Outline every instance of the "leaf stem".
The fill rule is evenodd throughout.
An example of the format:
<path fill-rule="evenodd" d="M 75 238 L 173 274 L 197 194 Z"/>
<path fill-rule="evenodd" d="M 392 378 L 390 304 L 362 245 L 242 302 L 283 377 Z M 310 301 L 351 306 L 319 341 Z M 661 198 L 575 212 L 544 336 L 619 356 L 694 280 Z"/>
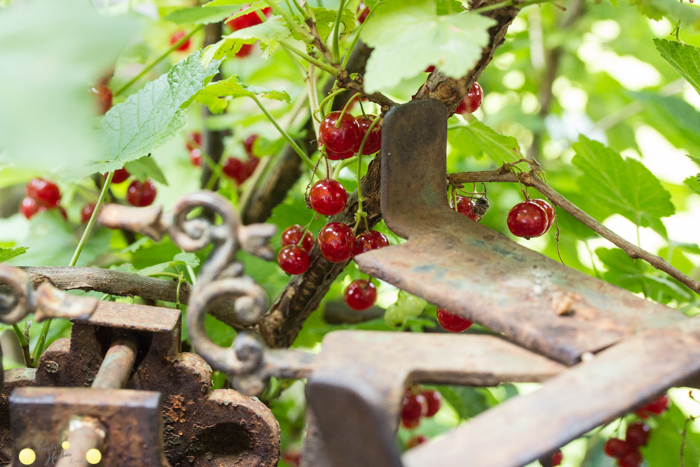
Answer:
<path fill-rule="evenodd" d="M 277 5 L 273 0 L 264 0 L 272 9 L 275 13 L 283 17 L 290 27 L 302 37 L 303 41 L 310 44 L 314 41 L 313 35 L 301 28 L 299 24 L 293 19 L 293 17 L 282 8 Z"/>
<path fill-rule="evenodd" d="M 310 168 L 313 169 L 315 165 L 313 163 L 307 155 L 289 135 L 286 131 L 283 130 L 277 121 L 267 110 L 260 101 L 257 96 L 253 95 L 251 97 L 269 120 L 295 151 L 301 158 L 304 163 Z"/>
<path fill-rule="evenodd" d="M 298 2 L 298 0 L 293 0 L 293 2 L 294 4 L 301 13 L 305 21 L 309 20 L 311 18 L 308 12 L 303 8 L 302 8 Z"/>
<path fill-rule="evenodd" d="M 29 343 L 27 339 L 17 324 L 12 324 L 15 333 L 22 349 L 25 366 L 29 368 L 33 368 L 34 367 L 32 358 L 29 349 Z"/>
<path fill-rule="evenodd" d="M 337 77 L 339 74 L 339 70 L 329 65 L 328 65 L 317 59 L 312 57 L 304 52 L 291 45 L 284 41 L 279 41 L 280 45 L 284 48 L 303 58 L 310 63 L 327 72 L 332 75 Z"/>
<path fill-rule="evenodd" d="M 70 268 L 75 266 L 84 247 L 96 222 L 96 220 L 107 194 L 115 172 L 109 172 L 107 176 L 98 199 L 94 208 L 92 215 L 78 244 L 69 265 Z M 48 319 L 43 323 L 41 331 L 33 352 L 32 357 L 32 361 L 38 361 L 38 357 L 42 354 L 44 345 L 46 341 L 52 320 Z"/>
<path fill-rule="evenodd" d="M 154 61 L 143 68 L 141 72 L 118 90 L 112 94 L 117 97 L 130 87 L 170 54 L 177 49 L 193 35 L 205 26 L 200 25 L 173 45 Z"/>
<path fill-rule="evenodd" d="M 341 19 L 345 4 L 345 0 L 340 0 L 339 8 L 335 20 L 333 40 L 332 46 L 333 56 L 333 63 L 339 63 L 340 59 L 339 43 L 339 39 L 340 27 Z"/>

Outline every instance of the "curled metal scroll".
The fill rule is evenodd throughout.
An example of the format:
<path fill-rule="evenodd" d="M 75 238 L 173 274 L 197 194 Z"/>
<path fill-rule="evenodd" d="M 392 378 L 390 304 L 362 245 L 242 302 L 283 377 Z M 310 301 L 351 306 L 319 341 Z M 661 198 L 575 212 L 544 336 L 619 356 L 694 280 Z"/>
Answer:
<path fill-rule="evenodd" d="M 213 250 L 201 269 L 197 282 L 190 296 L 187 317 L 187 327 L 192 344 L 200 355 L 215 369 L 232 375 L 254 378 L 264 365 L 264 346 L 253 332 L 239 332 L 231 348 L 220 347 L 209 338 L 204 327 L 207 310 L 214 302 L 225 299 L 233 303 L 235 317 L 240 327 L 245 328 L 256 324 L 263 316 L 267 308 L 268 298 L 264 290 L 250 277 L 245 275 L 243 265 L 236 260 L 236 255 L 241 249 L 255 256 L 271 261 L 275 256 L 268 244 L 277 229 L 273 224 L 262 224 L 242 225 L 239 216 L 227 199 L 213 192 L 200 191 L 185 196 L 179 200 L 171 212 L 163 213 L 161 207 L 133 208 L 109 204 L 100 213 L 99 222 L 108 227 L 129 229 L 158 240 L 167 233 L 175 244 L 188 252 L 200 250 L 212 244 Z M 262 380 L 242 388 L 243 392 L 260 392 Z M 189 217 L 200 209 L 218 216 L 217 221 L 203 216 Z"/>

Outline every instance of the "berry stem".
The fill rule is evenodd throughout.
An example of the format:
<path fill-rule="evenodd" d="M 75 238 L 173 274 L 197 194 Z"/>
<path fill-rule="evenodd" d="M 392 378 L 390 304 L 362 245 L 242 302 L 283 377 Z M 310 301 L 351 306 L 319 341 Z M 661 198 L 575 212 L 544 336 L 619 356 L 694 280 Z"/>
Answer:
<path fill-rule="evenodd" d="M 302 8 L 298 2 L 298 0 L 293 0 L 293 2 L 296 7 L 300 12 L 305 21 L 307 21 L 311 19 L 311 17 L 307 11 L 303 8 Z"/>
<path fill-rule="evenodd" d="M 181 45 L 192 37 L 196 33 L 204 27 L 204 25 L 200 25 L 175 43 L 159 57 L 142 69 L 142 71 L 123 86 L 120 89 L 113 93 L 113 98 L 118 96 L 140 79 L 159 63 L 174 51 L 178 49 Z"/>
<path fill-rule="evenodd" d="M 262 111 L 268 119 L 285 139 L 288 143 L 295 151 L 299 155 L 302 160 L 309 168 L 313 169 L 314 165 L 310 158 L 306 154 L 289 135 L 279 124 L 275 118 L 270 114 L 260 101 L 257 96 L 253 95 L 251 97 Z"/>
<path fill-rule="evenodd" d="M 339 43 L 340 27 L 341 19 L 345 4 L 345 0 L 340 0 L 340 4 L 338 10 L 335 21 L 332 47 L 333 55 L 333 63 L 339 63 L 340 59 Z"/>
<path fill-rule="evenodd" d="M 326 64 L 321 61 L 317 59 L 312 57 L 304 52 L 291 45 L 285 41 L 280 41 L 279 44 L 284 48 L 303 58 L 310 63 L 327 72 L 332 75 L 337 77 L 339 75 L 340 71 L 334 67 Z"/>
<path fill-rule="evenodd" d="M 107 176 L 98 199 L 95 205 L 94 209 L 70 262 L 69 267 L 74 267 L 76 264 L 94 226 L 98 215 L 105 199 L 114 176 L 114 172 L 109 172 Z M 43 324 L 40 334 L 34 349 L 32 356 L 32 361 L 38 361 L 38 357 L 43 353 L 43 350 L 52 321 L 51 319 L 47 319 Z"/>
<path fill-rule="evenodd" d="M 318 108 L 321 114 L 321 118 L 324 119 L 327 113 L 325 108 L 332 104 L 334 98 L 338 95 L 346 91 L 345 89 L 338 89 L 331 93 L 320 103 Z"/>
<path fill-rule="evenodd" d="M 278 15 L 283 17 L 290 27 L 302 37 L 303 41 L 310 44 L 313 43 L 314 39 L 313 35 L 308 32 L 301 27 L 293 18 L 293 17 L 282 8 L 277 5 L 273 0 L 264 0 L 267 5 Z"/>
<path fill-rule="evenodd" d="M 342 110 L 340 115 L 335 124 L 335 128 L 340 128 L 340 125 L 344 116 L 353 100 L 354 99 L 359 96 L 360 96 L 360 92 L 356 92 L 346 103 Z"/>
<path fill-rule="evenodd" d="M 381 117 L 377 116 L 372 122 L 365 134 L 362 141 L 357 154 L 357 189 L 358 197 L 357 221 L 355 227 L 356 232 L 361 219 L 364 218 L 367 229 L 369 231 L 369 227 L 366 216 L 363 210 L 363 203 L 364 199 L 362 195 L 361 186 L 362 160 L 363 151 L 367 140 L 373 129 L 379 121 Z"/>

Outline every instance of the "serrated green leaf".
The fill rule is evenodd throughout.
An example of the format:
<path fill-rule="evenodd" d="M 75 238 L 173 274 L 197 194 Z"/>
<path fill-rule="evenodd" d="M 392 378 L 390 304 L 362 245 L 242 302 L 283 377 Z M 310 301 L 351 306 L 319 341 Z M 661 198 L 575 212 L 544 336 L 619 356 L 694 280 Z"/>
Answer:
<path fill-rule="evenodd" d="M 130 174 L 142 182 L 149 178 L 154 180 L 157 182 L 167 186 L 168 184 L 164 174 L 158 166 L 153 157 L 150 156 L 147 156 L 128 162 L 124 166 Z"/>
<path fill-rule="evenodd" d="M 138 274 L 146 276 L 163 272 L 170 268 L 173 268 L 177 266 L 184 266 L 197 267 L 200 262 L 199 258 L 193 253 L 179 253 L 174 256 L 172 261 L 156 264 L 137 271 Z"/>
<path fill-rule="evenodd" d="M 624 159 L 620 154 L 598 142 L 581 135 L 578 142 L 572 146 L 576 153 L 572 161 L 584 174 L 577 179 L 580 188 L 589 198 L 601 206 L 601 212 L 619 213 L 637 225 L 658 229 L 660 218 L 672 215 L 675 211 L 669 192 L 665 190 L 657 178 L 639 161 L 629 158 Z"/>
<path fill-rule="evenodd" d="M 513 162 L 518 159 L 514 149 L 520 149 L 516 138 L 500 134 L 486 125 L 479 121 L 474 119 L 467 125 L 461 125 L 450 129 L 448 136 L 448 140 L 454 151 L 463 157 L 472 157 L 481 158 L 485 156 L 499 164 Z"/>
<path fill-rule="evenodd" d="M 662 96 L 650 93 L 634 93 L 633 96 L 644 103 L 644 116 L 648 123 L 677 148 L 682 148 L 694 153 L 700 153 L 700 141 L 697 136 L 700 132 L 700 112 L 683 99 L 675 96 Z"/>
<path fill-rule="evenodd" d="M 690 189 L 693 192 L 700 195 L 700 173 L 695 176 L 686 178 L 683 183 L 683 185 Z"/>
<path fill-rule="evenodd" d="M 205 49 L 203 55 L 202 62 L 206 64 L 213 60 L 219 60 L 225 58 L 232 58 L 240 49 L 243 44 L 251 44 L 258 40 L 269 46 L 275 45 L 280 41 L 287 39 L 291 36 L 291 32 L 280 16 L 273 16 L 263 23 L 236 31 L 226 36 L 221 40 Z"/>
<path fill-rule="evenodd" d="M 655 417 L 656 427 L 652 430 L 646 447 L 641 450 L 650 467 L 668 467 L 670 459 L 676 462 L 670 465 L 679 465 L 679 460 L 683 438 L 682 434 L 685 421 L 685 417 L 677 407 L 671 406 L 668 412 L 660 417 Z M 698 445 L 700 438 L 697 433 L 689 430 L 685 438 L 684 461 L 686 466 L 696 466 L 700 464 L 700 449 Z"/>
<path fill-rule="evenodd" d="M 677 23 L 680 19 L 684 25 L 696 25 L 700 19 L 700 11 L 687 3 L 674 0 L 630 0 L 630 4 L 636 4 L 642 13 L 646 15 L 650 18 L 656 21 L 666 17 L 673 23 Z"/>
<path fill-rule="evenodd" d="M 689 154 L 686 154 L 687 157 L 699 167 L 700 167 L 700 158 Z"/>
<path fill-rule="evenodd" d="M 430 65 L 438 66 L 442 72 L 448 76 L 457 78 L 465 75 L 481 56 L 482 48 L 487 45 L 489 38 L 487 30 L 495 24 L 494 20 L 475 13 L 465 12 L 454 15 L 437 15 L 435 0 L 388 0 L 375 10 L 374 17 L 364 27 L 361 33 L 362 39 L 374 49 L 368 61 L 365 77 L 365 90 L 370 93 L 390 88 L 398 84 L 401 80 L 413 77 L 424 71 Z"/>
<path fill-rule="evenodd" d="M 207 5 L 198 7 L 180 9 L 166 16 L 164 19 L 177 24 L 207 24 L 222 21 L 229 17 L 240 9 L 245 4 L 236 3 L 219 6 L 211 6 Z"/>
<path fill-rule="evenodd" d="M 274 90 L 266 88 L 244 84 L 238 76 L 234 75 L 227 79 L 210 84 L 197 96 L 197 102 L 208 106 L 212 113 L 217 114 L 223 112 L 230 101 L 236 98 L 258 96 L 286 102 L 290 102 L 290 98 L 284 90 Z"/>
<path fill-rule="evenodd" d="M 137 93 L 130 96 L 126 101 L 111 108 L 104 117 L 97 132 L 103 147 L 104 159 L 77 173 L 69 175 L 68 179 L 80 178 L 96 172 L 104 173 L 121 168 L 127 162 L 141 158 L 171 138 L 186 125 L 186 117 L 183 109 L 191 103 L 196 95 L 217 72 L 219 62 L 214 62 L 205 68 L 201 61 L 201 50 L 174 65 L 168 73 L 149 83 Z"/>
<path fill-rule="evenodd" d="M 311 10 L 315 18 L 317 30 L 322 39 L 326 40 L 333 28 L 337 14 L 337 10 L 331 10 L 320 7 L 310 7 Z M 353 30 L 356 22 L 355 13 L 351 10 L 345 8 L 342 13 L 341 18 L 341 22 L 345 28 L 341 30 L 341 34 L 346 34 Z"/>
<path fill-rule="evenodd" d="M 25 253 L 29 249 L 26 247 L 18 247 L 16 248 L 0 248 L 0 263 L 8 261 L 11 259 L 21 255 Z"/>
<path fill-rule="evenodd" d="M 657 49 L 663 58 L 685 78 L 695 89 L 700 94 L 700 49 L 689 44 L 684 44 L 679 42 L 656 38 L 654 41 Z"/>
<path fill-rule="evenodd" d="M 18 167 L 25 167 L 43 171 L 56 170 L 63 166 L 84 167 L 100 150 L 93 131 L 96 108 L 94 96 L 86 90 L 113 66 L 119 55 L 138 31 L 138 22 L 124 16 L 98 14 L 88 1 L 80 0 L 54 1 L 50 0 L 34 0 L 30 2 L 15 2 L 0 14 L 0 137 L 4 157 Z"/>

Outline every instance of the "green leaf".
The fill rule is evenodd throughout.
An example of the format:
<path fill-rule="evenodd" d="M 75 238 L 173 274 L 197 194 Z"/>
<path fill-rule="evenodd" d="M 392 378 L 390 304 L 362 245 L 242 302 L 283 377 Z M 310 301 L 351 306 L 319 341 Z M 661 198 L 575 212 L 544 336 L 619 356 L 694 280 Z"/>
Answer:
<path fill-rule="evenodd" d="M 217 114 L 223 112 L 230 101 L 236 98 L 258 96 L 280 101 L 290 102 L 290 96 L 282 89 L 276 90 L 244 84 L 237 75 L 232 75 L 230 78 L 210 84 L 197 96 L 197 102 L 208 106 L 212 113 Z"/>
<path fill-rule="evenodd" d="M 631 158 L 624 159 L 620 154 L 598 142 L 581 135 L 578 142 L 573 145 L 576 154 L 572 161 L 584 174 L 577 179 L 580 190 L 588 195 L 588 199 L 600 206 L 600 211 L 608 214 L 619 213 L 634 223 L 644 227 L 651 227 L 659 231 L 660 218 L 672 215 L 675 211 L 670 194 L 663 187 L 657 178 L 640 162 Z"/>
<path fill-rule="evenodd" d="M 213 60 L 219 60 L 225 58 L 232 58 L 240 49 L 243 44 L 251 44 L 258 40 L 267 45 L 273 45 L 292 36 L 291 32 L 280 16 L 275 16 L 260 24 L 236 31 L 226 36 L 221 40 L 205 49 L 202 60 L 205 64 Z"/>
<path fill-rule="evenodd" d="M 448 134 L 448 139 L 452 147 L 460 156 L 481 158 L 486 156 L 498 164 L 509 163 L 519 159 L 513 149 L 520 149 L 517 140 L 513 137 L 502 135 L 479 121 L 474 119 L 467 125 L 462 125 L 451 128 Z"/>
<path fill-rule="evenodd" d="M 164 174 L 158 166 L 153 157 L 149 156 L 145 156 L 143 157 L 129 162 L 125 164 L 125 167 L 130 174 L 142 182 L 149 178 L 154 180 L 157 182 L 167 186 L 168 184 Z"/>
<path fill-rule="evenodd" d="M 209 6 L 208 4 L 203 7 L 184 8 L 167 15 L 164 19 L 177 24 L 205 24 L 223 21 L 239 10 L 243 4 L 234 4 L 219 6 Z"/>
<path fill-rule="evenodd" d="M 104 173 L 116 170 L 123 167 L 125 163 L 141 158 L 171 138 L 186 125 L 186 117 L 183 109 L 191 103 L 196 95 L 217 72 L 219 62 L 214 62 L 205 68 L 201 61 L 201 50 L 174 65 L 168 73 L 149 83 L 137 93 L 130 96 L 126 101 L 111 108 L 104 117 L 98 130 L 98 135 L 102 142 L 105 159 L 68 178 L 74 179 L 83 177 L 96 172 Z"/>
<path fill-rule="evenodd" d="M 413 77 L 424 71 L 430 65 L 438 66 L 443 74 L 455 78 L 465 76 L 481 56 L 482 48 L 488 44 L 489 36 L 487 30 L 495 24 L 494 20 L 475 13 L 465 12 L 454 15 L 437 15 L 434 0 L 388 0 L 375 10 L 374 18 L 366 24 L 361 33 L 362 39 L 374 49 L 367 64 L 367 70 L 365 76 L 365 90 L 370 93 L 390 88 L 398 84 L 401 80 Z"/>
<path fill-rule="evenodd" d="M 8 261 L 11 259 L 21 255 L 25 253 L 29 249 L 26 247 L 18 247 L 16 248 L 0 248 L 0 263 Z"/>
<path fill-rule="evenodd" d="M 700 167 L 700 158 L 692 155 L 687 154 L 686 156 L 699 167 Z"/>
<path fill-rule="evenodd" d="M 683 184 L 693 192 L 700 195 L 700 174 L 696 175 L 698 176 L 689 177 L 684 180 Z"/>
<path fill-rule="evenodd" d="M 316 20 L 316 25 L 318 33 L 325 41 L 333 28 L 337 14 L 337 10 L 331 10 L 320 7 L 310 7 L 311 10 Z M 347 34 L 354 29 L 356 23 L 355 14 L 352 10 L 345 8 L 342 13 L 341 18 L 341 23 L 344 27 L 341 34 Z"/>
<path fill-rule="evenodd" d="M 700 93 L 700 49 L 689 44 L 684 44 L 679 42 L 656 38 L 654 41 L 657 49 L 663 58 L 667 61 L 695 88 L 698 93 Z"/>
<path fill-rule="evenodd" d="M 672 23 L 676 23 L 680 20 L 686 25 L 696 25 L 700 19 L 700 11 L 696 8 L 684 2 L 680 2 L 675 0 L 630 0 L 630 4 L 636 4 L 642 13 L 646 15 L 650 18 L 656 21 L 661 20 L 665 15 Z"/>
<path fill-rule="evenodd" d="M 55 170 L 62 166 L 83 167 L 99 152 L 99 145 L 94 136 L 94 121 L 96 110 L 95 96 L 86 90 L 113 66 L 119 55 L 138 31 L 137 21 L 123 16 L 98 14 L 88 1 L 80 0 L 34 0 L 30 2 L 15 2 L 8 9 L 0 11 L 0 137 L 4 157 L 17 167 L 24 167 L 42 171 Z"/>
<path fill-rule="evenodd" d="M 177 266 L 184 266 L 197 267 L 200 262 L 199 258 L 193 253 L 181 253 L 174 256 L 172 261 L 156 264 L 140 270 L 139 269 L 138 274 L 146 276 L 166 271 L 167 269 L 176 267 Z"/>
<path fill-rule="evenodd" d="M 650 93 L 633 93 L 634 97 L 644 103 L 644 116 L 647 122 L 663 135 L 673 145 L 678 148 L 682 148 L 693 153 L 700 153 L 700 142 L 697 136 L 700 132 L 700 112 L 683 99 L 675 96 L 662 96 Z"/>
<path fill-rule="evenodd" d="M 644 458 L 648 463 L 650 467 L 666 467 L 670 465 L 678 465 L 681 451 L 682 435 L 685 419 L 683 413 L 676 406 L 671 406 L 668 412 L 660 417 L 655 417 L 657 425 L 651 432 L 648 443 L 642 451 Z M 686 436 L 684 454 L 685 466 L 696 466 L 700 464 L 700 451 L 699 447 L 700 435 L 690 430 Z M 671 459 L 676 462 L 670 464 Z"/>

